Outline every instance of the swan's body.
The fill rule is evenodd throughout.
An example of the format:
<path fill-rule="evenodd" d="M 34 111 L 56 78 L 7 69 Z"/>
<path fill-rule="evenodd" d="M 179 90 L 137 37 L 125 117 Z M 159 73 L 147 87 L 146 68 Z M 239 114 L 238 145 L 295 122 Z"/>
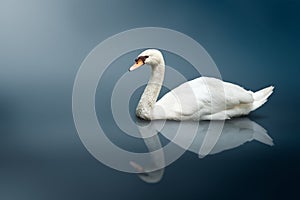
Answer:
<path fill-rule="evenodd" d="M 237 85 L 214 78 L 208 77 L 200 77 L 182 84 L 166 94 L 158 102 L 157 99 L 163 82 L 165 69 L 165 65 L 163 57 L 160 51 L 154 49 L 150 49 L 141 53 L 136 60 L 136 64 L 129 69 L 131 71 L 139 67 L 144 64 L 149 64 L 152 69 L 152 74 L 141 98 L 136 110 L 136 115 L 141 118 L 148 120 L 164 119 L 177 120 L 223 120 L 238 116 L 246 115 L 264 104 L 273 91 L 273 86 L 271 86 L 256 92 L 248 91 Z"/>

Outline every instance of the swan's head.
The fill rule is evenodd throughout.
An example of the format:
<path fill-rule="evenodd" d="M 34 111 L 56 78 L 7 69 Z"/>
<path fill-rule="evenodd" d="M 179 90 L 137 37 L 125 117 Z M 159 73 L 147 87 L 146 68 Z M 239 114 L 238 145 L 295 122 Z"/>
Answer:
<path fill-rule="evenodd" d="M 149 49 L 144 51 L 135 59 L 135 63 L 131 68 L 130 66 L 129 71 L 132 71 L 136 69 L 145 64 L 147 64 L 153 66 L 157 66 L 163 64 L 163 58 L 162 54 L 159 50 L 153 49 Z"/>

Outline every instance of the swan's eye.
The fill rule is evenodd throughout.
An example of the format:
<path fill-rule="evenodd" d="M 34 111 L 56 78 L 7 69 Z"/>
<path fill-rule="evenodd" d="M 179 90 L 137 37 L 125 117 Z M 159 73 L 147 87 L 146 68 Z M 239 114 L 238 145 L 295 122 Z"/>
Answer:
<path fill-rule="evenodd" d="M 145 64 L 146 57 L 147 58 L 150 56 L 140 56 L 134 60 L 136 61 L 134 62 L 138 63 L 139 60 L 143 60 L 141 61 Z"/>

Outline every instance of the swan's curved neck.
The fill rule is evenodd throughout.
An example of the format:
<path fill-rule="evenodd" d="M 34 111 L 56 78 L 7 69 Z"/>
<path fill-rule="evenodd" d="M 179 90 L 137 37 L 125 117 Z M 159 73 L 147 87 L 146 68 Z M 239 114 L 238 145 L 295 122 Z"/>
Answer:
<path fill-rule="evenodd" d="M 157 100 L 159 93 L 161 89 L 164 78 L 165 66 L 164 60 L 162 60 L 159 64 L 151 66 L 152 70 L 151 76 L 138 104 L 136 111 L 137 116 L 138 116 L 145 119 L 151 119 L 151 112 Z"/>

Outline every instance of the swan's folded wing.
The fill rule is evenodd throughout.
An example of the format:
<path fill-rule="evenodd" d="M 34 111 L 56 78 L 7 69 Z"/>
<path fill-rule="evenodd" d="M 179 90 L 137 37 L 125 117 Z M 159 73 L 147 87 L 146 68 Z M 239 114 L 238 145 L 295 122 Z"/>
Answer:
<path fill-rule="evenodd" d="M 241 104 L 248 104 L 253 102 L 252 92 L 248 91 L 237 85 L 219 80 L 219 79 L 207 77 L 200 77 L 182 84 L 163 96 L 155 105 L 163 109 L 164 115 L 171 116 L 190 116 L 198 112 L 198 114 L 203 115 L 211 113 L 217 113 L 226 109 L 232 108 Z"/>
<path fill-rule="evenodd" d="M 251 91 L 246 90 L 243 88 L 237 85 L 227 82 L 223 82 L 225 92 L 226 100 L 226 104 L 227 108 L 233 107 L 237 105 L 253 103 L 254 99 L 253 98 L 253 92 Z"/>
<path fill-rule="evenodd" d="M 194 94 L 192 89 L 188 83 L 189 82 L 186 82 L 177 87 L 171 91 L 167 93 L 155 104 L 154 113 L 158 118 L 158 114 L 159 115 L 163 118 L 168 117 L 166 118 L 173 119 L 180 119 L 177 117 L 184 116 L 189 116 L 193 114 L 196 110 L 199 110 L 197 99 Z"/>

